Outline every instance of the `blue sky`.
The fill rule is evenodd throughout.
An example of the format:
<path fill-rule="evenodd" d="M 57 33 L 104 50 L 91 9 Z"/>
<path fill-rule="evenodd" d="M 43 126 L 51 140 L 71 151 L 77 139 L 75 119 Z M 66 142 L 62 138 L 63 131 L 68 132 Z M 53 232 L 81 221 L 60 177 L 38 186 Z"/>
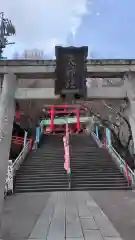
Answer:
<path fill-rule="evenodd" d="M 74 0 L 74 5 L 72 0 L 57 0 L 55 3 L 54 0 L 39 0 L 34 2 L 34 0 L 29 0 L 30 5 L 27 0 L 7 0 L 6 3 L 2 3 L 5 14 L 11 19 L 16 27 L 16 36 L 14 39 L 16 42 L 15 46 L 10 46 L 6 49 L 5 53 L 10 59 L 15 52 L 21 53 L 25 49 L 40 49 L 44 50 L 46 58 L 50 58 L 54 57 L 54 44 L 67 46 L 73 44 L 77 46 L 84 45 L 88 45 L 89 49 L 89 54 L 94 58 L 135 58 L 135 0 L 93 0 L 89 1 L 85 0 Z M 33 8 L 31 8 L 31 1 L 33 4 Z"/>

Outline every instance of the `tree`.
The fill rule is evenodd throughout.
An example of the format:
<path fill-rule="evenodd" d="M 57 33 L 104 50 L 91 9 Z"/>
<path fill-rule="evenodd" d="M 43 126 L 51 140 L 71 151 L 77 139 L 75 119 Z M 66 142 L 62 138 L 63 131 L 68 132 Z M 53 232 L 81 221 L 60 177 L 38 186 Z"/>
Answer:
<path fill-rule="evenodd" d="M 132 150 L 133 148 L 133 143 L 131 127 L 129 123 L 127 118 L 124 115 L 124 113 L 128 105 L 127 99 L 124 104 L 120 105 L 120 109 L 119 111 L 109 105 L 104 101 L 102 101 L 102 107 L 105 107 L 108 113 L 109 114 L 102 114 L 103 110 L 103 108 L 99 107 L 97 108 L 100 109 L 98 113 L 92 106 L 89 106 L 89 109 L 91 116 L 95 117 L 95 121 L 104 126 L 110 129 L 112 136 L 112 143 L 117 152 L 125 159 L 131 168 L 134 168 L 134 154 Z M 127 128 L 126 132 L 126 136 L 124 140 L 124 142 L 122 138 L 122 132 L 126 130 L 124 129 Z M 109 116 L 110 111 L 111 111 L 113 116 L 111 119 Z M 121 127 L 124 126 L 123 128 Z"/>

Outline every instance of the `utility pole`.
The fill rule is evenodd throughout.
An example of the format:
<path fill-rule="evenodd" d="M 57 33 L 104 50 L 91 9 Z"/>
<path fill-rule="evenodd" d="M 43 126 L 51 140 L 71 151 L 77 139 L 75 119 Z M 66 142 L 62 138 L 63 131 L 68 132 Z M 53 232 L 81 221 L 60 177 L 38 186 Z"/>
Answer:
<path fill-rule="evenodd" d="M 0 12 L 0 59 L 3 59 L 3 56 L 2 56 L 4 48 L 6 48 L 6 46 L 10 44 L 14 44 L 16 42 L 10 42 L 8 41 L 8 37 L 15 35 L 16 31 L 15 33 L 15 28 L 11 21 L 11 20 L 8 19 L 4 17 L 4 13 L 2 12 Z"/>

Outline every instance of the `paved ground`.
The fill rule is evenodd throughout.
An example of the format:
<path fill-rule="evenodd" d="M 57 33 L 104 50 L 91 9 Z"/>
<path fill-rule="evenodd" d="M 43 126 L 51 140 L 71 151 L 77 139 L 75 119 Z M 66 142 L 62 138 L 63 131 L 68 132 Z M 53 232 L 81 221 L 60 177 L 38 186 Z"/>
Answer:
<path fill-rule="evenodd" d="M 59 193 L 53 193 L 46 207 L 43 211 L 38 220 L 28 240 L 35 240 L 33 239 L 42 240 L 56 240 L 54 239 L 63 240 L 72 240 L 76 239 L 81 240 L 91 240 L 89 239 L 96 240 L 122 240 L 118 232 L 114 228 L 111 223 L 106 216 L 97 205 L 90 196 L 88 192 L 63 192 Z"/>
<path fill-rule="evenodd" d="M 111 221 L 115 227 L 120 233 L 124 240 L 135 240 L 135 192 L 129 191 L 97 191 L 93 192 L 90 192 L 90 194 L 96 202 L 108 217 Z"/>
<path fill-rule="evenodd" d="M 57 240 L 61 240 L 60 236 L 64 237 L 66 232 L 68 240 L 76 239 L 80 240 L 84 239 L 84 235 L 86 236 L 85 240 L 89 239 L 96 240 L 102 239 L 103 232 L 107 230 L 109 229 L 110 233 L 103 233 L 109 235 L 113 233 L 118 234 L 107 219 L 103 213 L 107 215 L 109 219 L 120 234 L 123 240 L 135 240 L 135 192 L 127 191 L 96 191 L 92 192 L 79 192 L 57 193 L 50 193 L 20 194 L 11 196 L 6 199 L 4 206 L 4 210 L 2 226 L 2 234 L 4 240 L 27 240 L 33 238 L 40 240 L 46 239 L 44 234 L 48 234 L 47 240 L 55 240 L 58 232 L 59 236 Z M 119 240 L 119 238 L 111 238 L 112 239 L 105 238 L 105 240 Z M 51 230 L 55 232 L 55 235 L 51 235 Z M 91 237 L 87 234 L 96 234 Z M 60 229 L 58 223 L 60 220 Z M 104 229 L 104 223 L 105 225 L 105 230 Z M 104 211 L 102 212 L 100 208 Z M 38 238 L 35 237 L 42 237 Z"/>
<path fill-rule="evenodd" d="M 1 235 L 3 236 L 2 239 L 7 240 L 19 240 L 28 239 L 29 236 L 33 228 L 41 213 L 45 207 L 51 194 L 49 193 L 39 193 L 34 194 L 30 193 L 32 194 L 21 194 L 10 196 L 5 200 L 4 209 L 3 219 L 2 224 L 2 230 Z"/>
<path fill-rule="evenodd" d="M 50 193 L 38 194 L 24 194 L 10 197 L 6 200 L 5 205 L 3 219 L 3 227 L 2 231 L 4 240 L 22 240 L 26 239 L 33 240 L 33 239 L 38 240 L 73 240 L 77 239 L 84 240 L 122 240 L 119 234 L 114 228 L 111 223 L 106 216 L 92 198 L 88 192 L 63 192 L 59 193 L 55 193 L 49 194 Z"/>

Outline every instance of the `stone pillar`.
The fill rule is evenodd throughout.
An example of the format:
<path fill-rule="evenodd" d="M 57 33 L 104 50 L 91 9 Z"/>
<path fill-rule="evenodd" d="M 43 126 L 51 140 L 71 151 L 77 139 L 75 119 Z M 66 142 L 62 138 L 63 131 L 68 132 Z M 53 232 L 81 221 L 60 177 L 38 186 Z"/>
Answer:
<path fill-rule="evenodd" d="M 127 95 L 129 101 L 129 105 L 125 113 L 126 116 L 129 121 L 131 128 L 133 140 L 134 148 L 134 154 L 135 152 L 135 72 L 128 72 L 124 77 L 124 85 L 126 89 Z"/>
<path fill-rule="evenodd" d="M 2 213 L 3 207 L 4 193 L 4 189 L 6 174 L 8 166 L 9 154 L 11 144 L 12 132 L 13 122 L 15 114 L 15 109 L 14 98 L 16 83 L 16 76 L 11 73 L 7 73 L 9 74 L 5 74 L 4 77 L 1 95 L 0 96 L 0 226 L 1 228 Z"/>

